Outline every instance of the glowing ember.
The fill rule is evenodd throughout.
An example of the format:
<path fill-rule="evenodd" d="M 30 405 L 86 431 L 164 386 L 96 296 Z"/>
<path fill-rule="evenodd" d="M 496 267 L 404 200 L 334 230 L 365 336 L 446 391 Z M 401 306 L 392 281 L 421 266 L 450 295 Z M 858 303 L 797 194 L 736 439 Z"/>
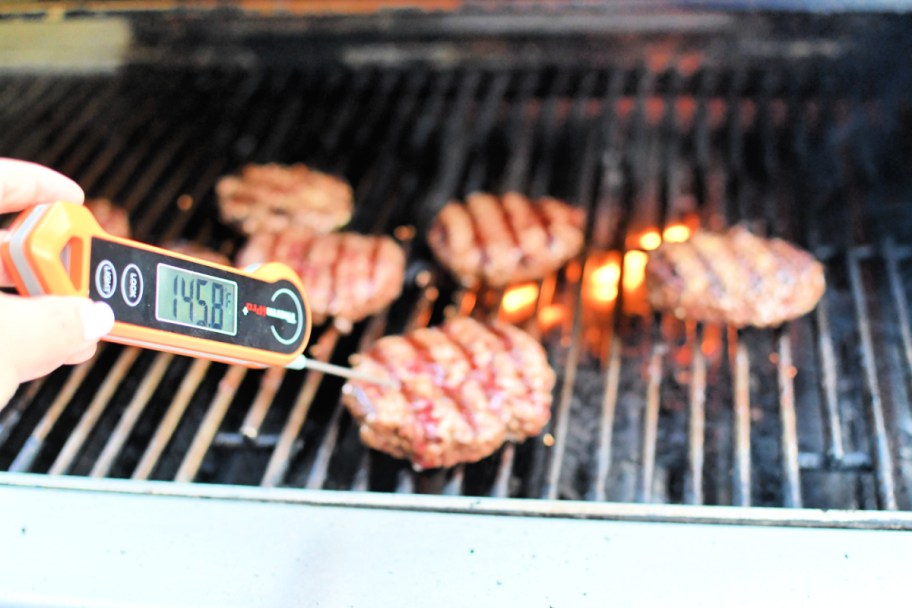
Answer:
<path fill-rule="evenodd" d="M 565 276 L 569 282 L 574 283 L 579 280 L 582 268 L 580 264 L 577 260 L 573 260 L 567 264 L 565 272 Z"/>
<path fill-rule="evenodd" d="M 648 255 L 641 251 L 632 250 L 627 252 L 624 258 L 624 269 L 623 284 L 625 291 L 634 291 L 644 283 L 645 277 L 645 270 L 648 259 Z"/>
<path fill-rule="evenodd" d="M 460 301 L 459 306 L 460 315 L 469 315 L 474 307 L 477 300 L 477 293 L 474 291 L 466 291 Z"/>
<path fill-rule="evenodd" d="M 721 325 L 711 324 L 704 325 L 704 337 L 702 347 L 703 354 L 711 361 L 717 361 L 721 356 L 723 352 L 723 334 Z"/>
<path fill-rule="evenodd" d="M 536 304 L 540 293 L 538 283 L 530 282 L 508 287 L 502 297 L 499 314 L 499 319 L 503 322 L 516 324 L 524 322 L 535 315 Z"/>
<path fill-rule="evenodd" d="M 658 248 L 662 242 L 662 237 L 658 231 L 649 231 L 642 235 L 639 240 L 640 247 L 644 250 L 649 251 Z"/>
<path fill-rule="evenodd" d="M 542 308 L 539 312 L 538 317 L 539 328 L 543 332 L 547 332 L 563 323 L 567 315 L 567 311 L 565 306 L 558 304 L 552 304 Z"/>
<path fill-rule="evenodd" d="M 610 261 L 592 271 L 591 278 L 591 295 L 592 299 L 602 303 L 612 302 L 617 299 L 618 291 L 618 285 L 620 277 L 620 267 L 618 263 L 614 261 Z"/>
<path fill-rule="evenodd" d="M 688 226 L 681 224 L 675 224 L 669 226 L 664 230 L 663 237 L 666 242 L 683 242 L 688 240 L 691 235 L 691 230 Z"/>
<path fill-rule="evenodd" d="M 555 440 L 552 434 L 548 433 L 543 436 L 542 440 L 543 444 L 547 447 L 551 447 L 555 444 Z"/>
<path fill-rule="evenodd" d="M 502 310 L 506 313 L 510 314 L 519 312 L 529 307 L 534 305 L 538 297 L 539 289 L 537 283 L 528 283 L 511 287 L 505 292 L 502 301 Z"/>

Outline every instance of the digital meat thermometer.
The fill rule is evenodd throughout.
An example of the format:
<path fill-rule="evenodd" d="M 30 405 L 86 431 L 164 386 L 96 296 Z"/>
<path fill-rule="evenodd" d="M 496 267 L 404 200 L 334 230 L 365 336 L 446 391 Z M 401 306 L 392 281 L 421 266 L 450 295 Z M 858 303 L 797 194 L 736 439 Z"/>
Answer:
<path fill-rule="evenodd" d="M 21 295 L 77 295 L 108 303 L 114 312 L 115 326 L 103 340 L 256 368 L 283 366 L 299 369 L 309 367 L 337 375 L 353 376 L 351 369 L 307 359 L 302 355 L 311 334 L 311 317 L 305 292 L 297 273 L 282 263 L 269 263 L 240 270 L 107 234 L 84 206 L 63 202 L 35 206 L 23 212 L 10 227 L 7 241 L 0 243 L 0 258 L 11 274 Z"/>

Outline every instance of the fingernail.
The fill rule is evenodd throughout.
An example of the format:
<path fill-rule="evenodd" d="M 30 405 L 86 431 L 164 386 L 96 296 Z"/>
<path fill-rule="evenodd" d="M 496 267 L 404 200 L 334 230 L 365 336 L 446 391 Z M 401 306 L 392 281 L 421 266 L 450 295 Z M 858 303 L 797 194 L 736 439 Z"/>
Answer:
<path fill-rule="evenodd" d="M 101 302 L 94 302 L 86 304 L 83 308 L 81 312 L 84 336 L 87 341 L 95 341 L 106 335 L 113 329 L 115 318 L 113 311 L 107 303 Z"/>

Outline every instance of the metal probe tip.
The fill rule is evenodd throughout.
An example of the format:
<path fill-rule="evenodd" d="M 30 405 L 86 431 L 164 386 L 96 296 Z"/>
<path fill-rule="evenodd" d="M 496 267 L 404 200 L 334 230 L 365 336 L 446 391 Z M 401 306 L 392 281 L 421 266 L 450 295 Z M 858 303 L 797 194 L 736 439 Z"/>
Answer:
<path fill-rule="evenodd" d="M 307 358 L 306 356 L 302 355 L 286 366 L 288 369 L 297 370 L 309 369 L 327 374 L 354 380 L 358 380 L 384 386 L 391 388 L 395 388 L 395 383 L 389 380 L 379 378 L 354 370 L 350 368 Z"/>

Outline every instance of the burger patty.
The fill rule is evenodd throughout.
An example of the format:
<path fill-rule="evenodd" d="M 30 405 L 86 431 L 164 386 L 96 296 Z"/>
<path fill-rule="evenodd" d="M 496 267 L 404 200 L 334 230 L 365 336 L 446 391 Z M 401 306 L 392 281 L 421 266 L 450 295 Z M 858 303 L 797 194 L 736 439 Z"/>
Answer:
<path fill-rule="evenodd" d="M 646 269 L 646 281 L 650 302 L 656 309 L 668 311 L 682 319 L 727 323 L 738 327 L 749 326 L 762 327 L 775 326 L 805 314 L 813 309 L 825 291 L 824 267 L 808 252 L 777 238 L 768 239 L 755 236 L 743 227 L 737 226 L 721 234 L 702 231 L 695 232 L 687 242 L 665 243 L 650 253 Z"/>
<path fill-rule="evenodd" d="M 127 211 L 105 198 L 86 199 L 85 205 L 91 212 L 102 228 L 110 235 L 123 238 L 130 238 L 132 233 Z"/>
<path fill-rule="evenodd" d="M 455 274 L 464 285 L 474 287 L 481 283 L 497 287 L 516 281 L 538 279 L 555 270 L 580 251 L 583 244 L 583 211 L 552 198 L 543 198 L 533 202 L 518 193 L 509 193 L 500 197 L 483 193 L 476 193 L 468 197 L 464 203 L 450 202 L 439 212 L 428 234 L 428 242 L 438 260 Z"/>
<path fill-rule="evenodd" d="M 263 233 L 252 237 L 238 255 L 237 266 L 243 267 L 253 264 L 274 261 L 286 263 L 298 273 L 304 285 L 314 322 L 318 324 L 332 316 L 335 325 L 341 332 L 348 333 L 356 322 L 381 310 L 398 297 L 402 290 L 405 267 L 405 256 L 401 247 L 388 236 L 370 236 L 347 232 L 315 236 L 289 231 L 276 234 Z"/>
<path fill-rule="evenodd" d="M 220 216 L 223 221 L 238 228 L 244 234 L 251 235 L 266 232 L 280 232 L 292 228 L 319 234 L 328 233 L 347 223 L 351 216 L 353 204 L 352 188 L 342 179 L 309 168 L 301 163 L 287 166 L 277 164 L 257 165 L 244 166 L 240 176 L 224 176 L 216 184 Z"/>
<path fill-rule="evenodd" d="M 343 401 L 360 426 L 360 437 L 366 445 L 399 458 L 409 459 L 419 469 L 449 467 L 460 463 L 477 461 L 493 453 L 506 441 L 518 441 L 539 434 L 549 419 L 555 375 L 548 363 L 544 349 L 534 338 L 514 327 L 497 323 L 483 324 L 466 316 L 449 319 L 441 327 L 417 329 L 405 335 L 382 337 L 367 351 L 358 355 L 355 370 L 376 378 L 390 381 L 389 385 L 352 380 L 343 387 Z"/>

